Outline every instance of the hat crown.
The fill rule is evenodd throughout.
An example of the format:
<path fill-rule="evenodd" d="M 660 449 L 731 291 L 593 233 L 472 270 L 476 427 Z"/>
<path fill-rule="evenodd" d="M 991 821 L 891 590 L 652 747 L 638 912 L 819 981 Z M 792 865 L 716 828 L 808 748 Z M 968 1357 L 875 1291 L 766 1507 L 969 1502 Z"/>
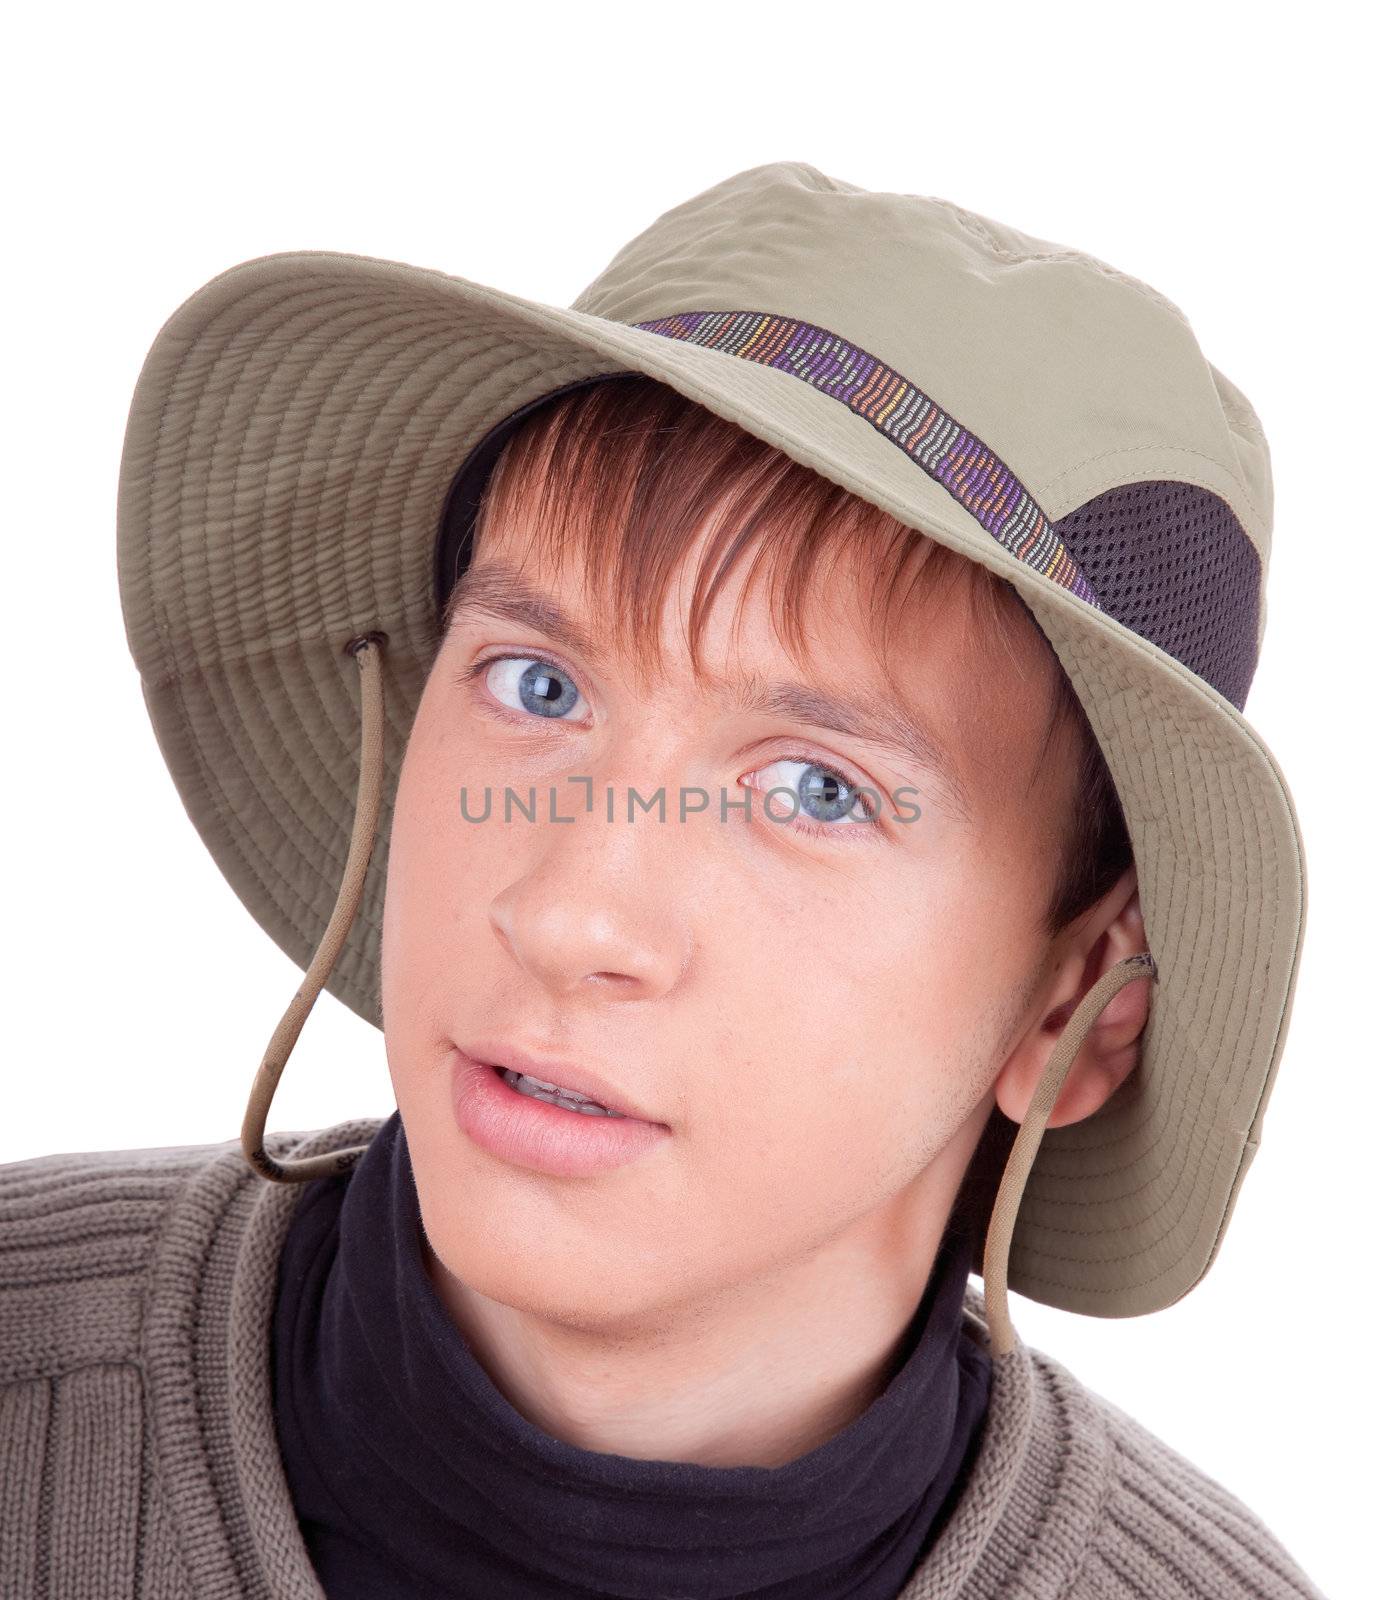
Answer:
<path fill-rule="evenodd" d="M 698 311 L 772 313 L 828 330 L 900 374 L 997 453 L 1053 521 L 1107 489 L 1132 482 L 1166 479 L 1196 484 L 1226 500 L 1265 565 L 1273 517 L 1269 451 L 1257 416 L 1242 392 L 1204 357 L 1186 315 L 1155 288 L 1080 250 L 1031 235 L 937 197 L 866 190 L 800 162 L 773 162 L 739 172 L 663 213 L 619 250 L 570 308 L 630 325 Z"/>

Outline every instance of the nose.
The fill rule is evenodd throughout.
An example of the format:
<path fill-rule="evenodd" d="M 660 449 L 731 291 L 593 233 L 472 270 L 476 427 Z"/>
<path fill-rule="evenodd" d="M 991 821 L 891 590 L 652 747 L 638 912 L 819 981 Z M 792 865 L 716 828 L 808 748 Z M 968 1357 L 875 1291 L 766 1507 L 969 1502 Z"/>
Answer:
<path fill-rule="evenodd" d="M 641 813 L 632 822 L 625 817 L 624 789 L 615 786 L 613 815 L 608 819 L 605 791 L 597 793 L 593 809 L 570 805 L 559 791 L 559 817 L 573 817 L 555 824 L 541 808 L 533 822 L 519 819 L 512 825 L 512 855 L 524 868 L 491 902 L 488 916 L 496 937 L 512 957 L 549 993 L 565 999 L 584 993 L 612 999 L 648 999 L 665 994 L 679 982 L 692 956 L 692 937 L 687 918 L 687 899 L 676 890 L 685 864 L 671 823 Z"/>

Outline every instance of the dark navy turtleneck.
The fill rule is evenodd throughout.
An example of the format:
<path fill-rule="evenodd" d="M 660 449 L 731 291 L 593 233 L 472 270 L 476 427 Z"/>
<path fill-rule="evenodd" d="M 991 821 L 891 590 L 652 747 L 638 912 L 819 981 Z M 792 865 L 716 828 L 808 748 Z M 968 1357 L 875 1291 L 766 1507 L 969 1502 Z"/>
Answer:
<path fill-rule="evenodd" d="M 417 1193 L 400 1115 L 391 1115 L 350 1174 L 311 1183 L 297 1202 L 281 1258 L 272 1334 L 272 1369 L 277 1432 L 290 1491 L 311 1557 L 329 1600 L 567 1600 L 571 1597 L 703 1600 L 893 1600 L 953 1510 L 977 1448 L 989 1392 L 989 1357 L 964 1326 L 961 1306 L 974 1248 L 962 1231 L 948 1231 L 886 1387 L 861 1414 L 823 1444 L 784 1465 L 721 1467 L 633 1458 L 571 1446 L 531 1423 L 499 1391 L 448 1314 L 426 1271 Z"/>

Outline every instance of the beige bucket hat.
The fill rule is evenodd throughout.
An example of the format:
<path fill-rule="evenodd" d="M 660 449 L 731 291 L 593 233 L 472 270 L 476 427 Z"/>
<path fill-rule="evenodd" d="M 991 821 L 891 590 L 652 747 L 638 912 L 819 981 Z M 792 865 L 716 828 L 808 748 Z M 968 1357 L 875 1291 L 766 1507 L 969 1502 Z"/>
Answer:
<path fill-rule="evenodd" d="M 127 636 L 159 743 L 191 819 L 244 905 L 306 975 L 260 1065 L 243 1131 L 245 1154 L 264 1177 L 284 1182 L 347 1169 L 357 1149 L 290 1164 L 266 1152 L 263 1131 L 273 1087 L 320 986 L 380 1027 L 378 958 L 392 797 L 447 591 L 464 560 L 477 487 L 512 418 L 565 387 L 628 371 L 652 376 L 1014 585 L 1058 653 L 1112 770 L 1131 837 L 1149 953 L 1106 970 L 1066 1027 L 1012 1149 L 985 1242 L 983 1273 L 994 1349 L 1011 1348 L 1005 1289 L 1094 1317 L 1138 1316 L 1178 1301 L 1209 1271 L 1256 1150 L 1289 1020 L 1305 920 L 1304 854 L 1289 790 L 1267 747 L 1242 714 L 1264 627 L 1273 491 L 1265 436 L 1245 396 L 1204 357 L 1184 313 L 1148 285 L 1090 256 L 930 196 L 869 191 L 798 161 L 743 170 L 656 217 L 567 308 L 549 306 L 432 268 L 325 250 L 276 253 L 232 266 L 187 298 L 157 333 L 133 392 L 118 485 L 118 565 Z M 1139 1070 L 1089 1119 L 1050 1130 L 1044 1125 L 1082 1035 L 1119 986 L 1141 976 L 1156 984 Z"/>

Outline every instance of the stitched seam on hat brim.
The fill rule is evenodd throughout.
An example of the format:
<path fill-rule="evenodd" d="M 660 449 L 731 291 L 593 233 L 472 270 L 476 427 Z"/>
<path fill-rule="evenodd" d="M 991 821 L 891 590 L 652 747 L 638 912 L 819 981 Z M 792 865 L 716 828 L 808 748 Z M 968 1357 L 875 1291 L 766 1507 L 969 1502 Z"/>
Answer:
<path fill-rule="evenodd" d="M 1272 1081 L 1283 1029 L 1282 1020 L 1291 1008 L 1300 940 L 1290 958 L 1288 983 L 1279 1012 L 1279 1025 L 1265 1074 L 1261 1083 L 1260 1098 L 1264 1100 L 1264 1085 Z M 1077 1295 L 1115 1296 L 1120 1294 L 1121 1286 L 1097 1286 L 1050 1277 L 1038 1272 L 1030 1272 L 1026 1279 L 1038 1287 L 1070 1289 Z M 1191 1284 L 1176 1297 L 1174 1303 L 1188 1293 L 1206 1274 L 1218 1254 L 1222 1231 L 1220 1223 L 1234 1204 L 1238 1187 L 1234 1172 L 1226 1200 L 1212 1224 L 1216 1229 L 1206 1263 Z M 1180 1261 L 1186 1259 L 1212 1213 L 1210 1208 L 1199 1211 L 1193 1232 L 1182 1255 L 1176 1255 L 1172 1264 L 1146 1279 L 1131 1282 L 1131 1289 L 1141 1289 L 1176 1270 Z M 1110 1237 L 1114 1233 L 1128 1236 L 1138 1231 L 1138 1223 L 1129 1227 L 1106 1230 L 1089 1230 L 1038 1225 L 1038 1231 L 1088 1238 Z M 1264 947 L 1272 953 L 1274 943 L 1274 930 L 1279 920 L 1281 901 L 1275 896 L 1264 939 Z M 1229 711 L 1240 728 L 1248 735 L 1252 732 L 1241 713 L 1220 697 L 1216 703 Z M 1141 1253 L 1138 1249 L 1113 1257 L 1093 1259 L 1096 1264 L 1108 1264 L 1128 1260 Z M 1260 1143 L 1252 1137 L 1256 1131 L 1256 1120 L 1252 1119 L 1248 1131 L 1234 1128 L 1228 1130 L 1234 1135 L 1247 1132 L 1247 1143 Z M 1272 964 L 1272 955 L 1267 953 L 1259 982 L 1266 985 Z M 1271 831 L 1266 838 L 1268 859 L 1275 859 L 1275 836 Z M 1220 1144 L 1211 1175 L 1213 1180 L 1225 1153 L 1225 1146 Z M 1305 876 L 1299 873 L 1299 893 L 1305 900 Z M 1094 1150 L 1108 1148 L 1121 1140 L 1112 1140 L 1090 1148 Z M 1196 1193 L 1200 1174 L 1195 1174 L 1189 1199 Z M 1081 1261 L 1081 1255 L 1067 1254 L 1057 1259 Z M 1180 672 L 1187 672 L 1165 654 L 1163 658 Z M 1051 1260 L 1056 1259 L 1053 1253 L 1037 1250 L 1036 1254 Z M 1182 1222 L 1191 1207 L 1186 1204 L 1177 1222 Z M 1300 899 L 1297 927 L 1301 929 L 1302 903 Z M 1174 1074 L 1170 1092 L 1177 1088 L 1178 1074 Z M 1160 1239 L 1167 1238 L 1179 1223 L 1175 1223 Z M 1267 759 L 1256 744 L 1255 748 L 1267 765 Z M 1284 809 L 1291 825 L 1291 815 L 1285 805 Z M 1242 1164 L 1238 1161 L 1236 1171 L 1240 1173 Z M 1223 820 L 1229 821 L 1229 815 L 1223 812 Z M 1296 835 L 1290 835 L 1296 848 Z M 1160 1241 L 1155 1241 L 1153 1248 L 1157 1248 Z M 1261 1109 L 1256 1115 L 1262 1119 Z"/>
<path fill-rule="evenodd" d="M 1228 848 L 1234 856 L 1234 849 L 1229 843 L 1231 837 L 1231 823 L 1238 810 L 1236 789 L 1231 788 L 1227 802 L 1215 808 L 1212 817 L 1220 819 L 1228 835 Z M 1166 703 L 1156 708 L 1159 714 L 1168 718 L 1172 736 L 1165 748 L 1186 747 L 1189 743 L 1173 716 L 1172 709 Z M 1075 1147 L 1075 1155 L 1112 1149 L 1131 1136 L 1128 1132 L 1113 1138 Z M 1230 1015 L 1241 989 L 1234 986 L 1227 1000 L 1228 1010 L 1227 1021 L 1220 1032 L 1225 1036 L 1231 1032 Z M 1262 851 L 1269 859 L 1273 859 L 1275 835 L 1271 831 L 1266 833 Z M 1078 1179 L 1108 1176 L 1119 1168 L 1114 1167 L 1095 1171 L 1075 1174 Z M 1169 1103 L 1163 1108 L 1167 1119 L 1173 1103 L 1172 1092 L 1177 1086 L 1177 1074 L 1171 1078 Z M 1119 1201 L 1127 1199 L 1156 1179 L 1152 1177 L 1136 1189 L 1116 1197 Z M 1138 1161 L 1144 1160 L 1159 1143 L 1159 1138 L 1139 1154 Z M 1277 910 L 1268 926 L 1269 943 L 1272 944 L 1272 931 L 1277 922 Z M 1228 764 L 1221 764 L 1216 768 L 1219 773 L 1226 774 Z M 1058 1202 L 1047 1200 L 1043 1203 L 1073 1205 L 1072 1201 Z M 1047 1229 L 1052 1232 L 1075 1232 L 1079 1230 Z M 1190 1131 L 1195 1125 L 1195 1118 L 1189 1116 Z M 1269 962 L 1266 957 L 1265 974 L 1267 978 Z M 1243 1133 L 1244 1129 L 1233 1129 L 1233 1133 Z M 1253 1038 L 1247 1048 L 1253 1049 Z M 1193 1109 L 1191 1104 L 1186 1108 L 1190 1113 Z M 1152 748 L 1156 753 L 1159 745 Z M 1155 788 L 1163 787 L 1156 782 Z"/>

